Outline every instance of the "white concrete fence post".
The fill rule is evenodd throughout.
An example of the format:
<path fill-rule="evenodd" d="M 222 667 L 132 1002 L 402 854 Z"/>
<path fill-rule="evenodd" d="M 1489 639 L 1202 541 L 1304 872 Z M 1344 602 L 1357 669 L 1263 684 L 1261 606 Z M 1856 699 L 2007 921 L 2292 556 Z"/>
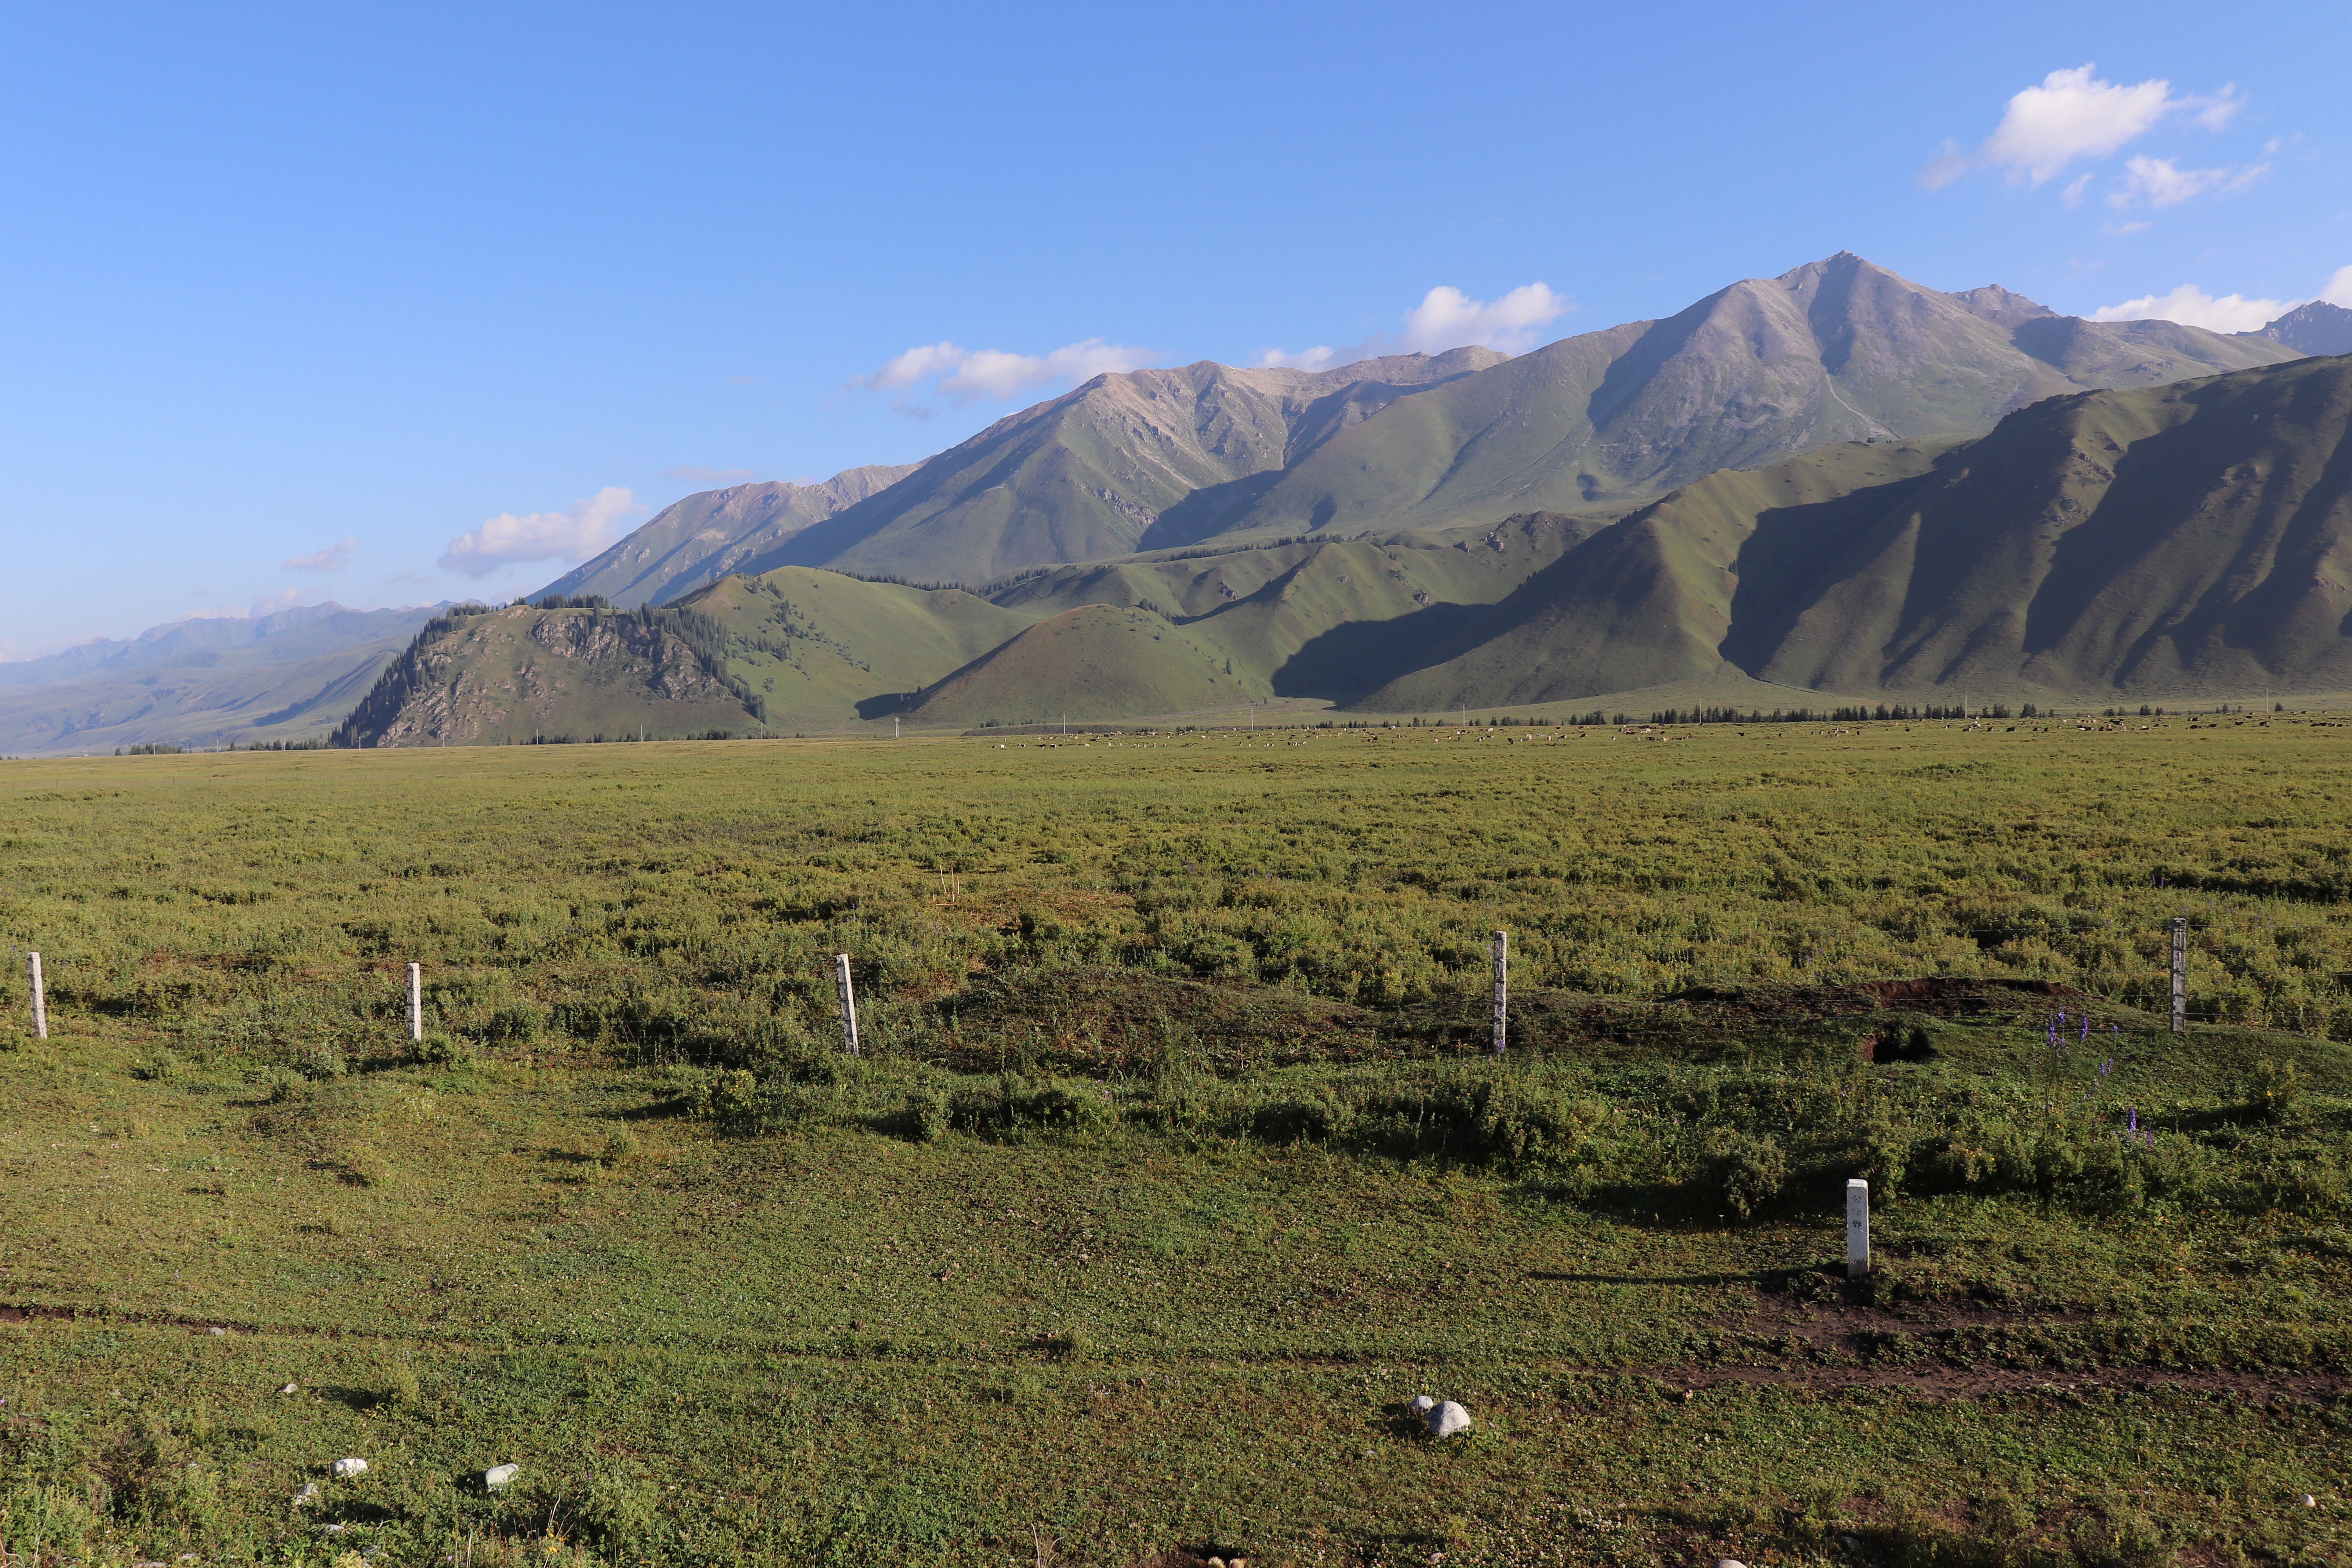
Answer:
<path fill-rule="evenodd" d="M 1498 1057 L 1505 1053 L 1507 1047 L 1507 971 L 1508 940 L 1507 931 L 1497 930 L 1492 933 L 1492 1051 Z"/>
<path fill-rule="evenodd" d="M 1846 1184 L 1846 1215 L 1847 1273 L 1850 1279 L 1862 1279 L 1870 1272 L 1870 1225 L 1869 1184 L 1864 1179 L 1849 1179 Z"/>
<path fill-rule="evenodd" d="M 2187 916 L 2176 916 L 2172 922 L 2170 956 L 2171 1015 L 2171 1032 L 2177 1035 L 2185 1034 L 2187 1000 L 2188 921 Z"/>
<path fill-rule="evenodd" d="M 45 984 L 41 954 L 36 951 L 27 954 L 32 1022 L 36 1037 L 46 1040 L 48 1037 L 46 1005 Z"/>
<path fill-rule="evenodd" d="M 844 1049 L 852 1056 L 860 1055 L 860 1049 L 849 954 L 845 952 L 835 955 L 835 981 L 840 1009 Z"/>
<path fill-rule="evenodd" d="M 411 962 L 408 967 L 409 1035 L 412 1042 L 421 1042 L 423 1038 L 423 1018 L 421 991 L 421 963 Z"/>

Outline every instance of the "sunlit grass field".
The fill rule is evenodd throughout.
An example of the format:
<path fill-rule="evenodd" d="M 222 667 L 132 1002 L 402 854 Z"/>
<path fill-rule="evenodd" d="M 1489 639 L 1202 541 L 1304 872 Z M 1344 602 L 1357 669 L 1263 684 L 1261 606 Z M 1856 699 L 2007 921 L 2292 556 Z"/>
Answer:
<path fill-rule="evenodd" d="M 2352 1028 L 2352 730 L 2322 714 L 2125 721 L 1371 731 L 195 755 L 0 764 L 0 941 L 13 943 L 0 1091 L 0 1562 L 595 1563 L 1250 1563 L 2326 1561 L 2345 1552 Z M 1874 1183 L 1877 1269 L 1848 1283 L 1839 1206 L 1849 1175 Z M 1486 1055 L 1487 933 L 1512 933 L 1513 1050 Z M 2190 1031 L 2168 1033 L 2165 951 L 2173 915 L 2191 920 Z M 865 1054 L 842 1055 L 828 960 L 852 954 Z M 1423 1392 L 1470 1408 L 1468 1436 L 1433 1442 L 1403 1408 Z M 53 1038 L 26 1038 L 22 949 L 44 953 Z M 425 964 L 427 1039 L 406 1040 L 405 964 Z"/>

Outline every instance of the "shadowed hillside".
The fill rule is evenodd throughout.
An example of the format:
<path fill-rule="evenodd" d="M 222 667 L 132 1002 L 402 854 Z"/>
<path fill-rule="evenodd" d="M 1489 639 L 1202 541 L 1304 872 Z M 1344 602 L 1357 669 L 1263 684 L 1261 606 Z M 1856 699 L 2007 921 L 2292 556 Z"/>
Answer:
<path fill-rule="evenodd" d="M 1721 472 L 1669 496 L 1599 534 L 1430 653 L 1430 662 L 1363 700 L 1375 710 L 1560 700 L 1731 666 L 1773 683 L 1832 690 L 2023 688 L 2074 695 L 2336 689 L 2352 681 L 2352 359 L 2313 359 L 2146 390 L 2074 394 L 2024 409 L 1974 443 L 1832 447 L 1754 473 Z"/>

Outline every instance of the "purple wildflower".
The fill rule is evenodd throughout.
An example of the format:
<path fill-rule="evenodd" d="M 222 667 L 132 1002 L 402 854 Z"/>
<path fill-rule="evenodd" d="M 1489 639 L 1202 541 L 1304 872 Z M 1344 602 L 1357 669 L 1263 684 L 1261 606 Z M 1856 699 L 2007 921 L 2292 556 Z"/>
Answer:
<path fill-rule="evenodd" d="M 2128 1109 L 2129 1124 L 2128 1129 L 2130 1133 L 2136 1137 L 2138 1131 L 2136 1107 Z"/>

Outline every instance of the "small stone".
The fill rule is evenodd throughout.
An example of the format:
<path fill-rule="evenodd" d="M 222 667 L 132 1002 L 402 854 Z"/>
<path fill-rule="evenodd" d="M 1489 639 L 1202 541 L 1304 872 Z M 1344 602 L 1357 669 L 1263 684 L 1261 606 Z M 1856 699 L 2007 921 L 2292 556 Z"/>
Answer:
<path fill-rule="evenodd" d="M 338 1478 L 355 1477 L 368 1471 L 369 1464 L 365 1459 L 357 1458 L 343 1458 L 335 1461 L 332 1467 L 332 1474 Z"/>
<path fill-rule="evenodd" d="M 1426 1414 L 1425 1419 L 1432 1436 L 1443 1438 L 1466 1432 L 1472 1426 L 1472 1419 L 1465 1407 L 1454 1401 L 1445 1401 Z"/>
<path fill-rule="evenodd" d="M 2304 1494 L 2301 1499 L 2301 1505 L 2306 1508 L 2315 1508 L 2317 1503 L 2315 1496 L 2311 1494 Z"/>
<path fill-rule="evenodd" d="M 1736 1560 L 1725 1558 L 1717 1560 L 1714 1568 L 1746 1568 L 1745 1564 Z"/>
<path fill-rule="evenodd" d="M 1406 1407 L 1413 1415 L 1424 1416 L 1435 1406 L 1436 1402 L 1427 1394 L 1417 1395 Z"/>
<path fill-rule="evenodd" d="M 298 1509 L 307 1506 L 315 1500 L 320 1491 L 319 1484 L 314 1481 L 305 1483 L 294 1496 L 293 1506 Z"/>
<path fill-rule="evenodd" d="M 207 1328 L 207 1335 L 218 1337 L 226 1335 L 226 1331 L 225 1328 L 216 1325 Z"/>
<path fill-rule="evenodd" d="M 504 1487 L 514 1479 L 519 1472 L 520 1466 L 511 1462 L 493 1467 L 486 1471 L 483 1478 L 486 1488 L 495 1489 Z"/>
<path fill-rule="evenodd" d="M 278 1392 L 281 1395 L 295 1394 L 298 1390 L 298 1384 L 290 1382 L 281 1387 Z"/>

